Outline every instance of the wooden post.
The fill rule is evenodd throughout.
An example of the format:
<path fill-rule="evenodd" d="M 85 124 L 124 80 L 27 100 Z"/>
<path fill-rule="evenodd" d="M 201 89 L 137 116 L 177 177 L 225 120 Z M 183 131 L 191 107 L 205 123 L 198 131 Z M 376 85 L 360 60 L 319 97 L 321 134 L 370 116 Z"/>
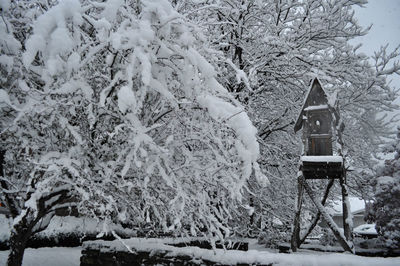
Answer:
<path fill-rule="evenodd" d="M 294 221 L 293 230 L 291 240 L 291 248 L 293 252 L 296 252 L 298 247 L 300 246 L 300 226 L 301 212 L 303 193 L 304 189 L 302 182 L 303 178 L 301 171 L 299 171 L 298 182 L 298 195 L 296 205 L 296 211 Z"/>
<path fill-rule="evenodd" d="M 355 253 L 353 241 L 353 234 L 352 217 L 350 217 L 351 213 L 350 204 L 348 200 L 348 192 L 346 184 L 346 178 L 345 157 L 343 151 L 344 147 L 343 134 L 345 127 L 344 123 L 342 122 L 340 117 L 339 112 L 334 112 L 334 122 L 336 129 L 336 139 L 339 146 L 338 152 L 343 158 L 342 174 L 339 180 L 342 192 L 342 201 L 343 223 L 344 235 L 352 250 L 351 253 Z"/>
<path fill-rule="evenodd" d="M 340 178 L 340 182 L 342 193 L 342 203 L 343 217 L 343 221 L 344 235 L 347 241 L 352 247 L 354 249 L 353 241 L 352 224 L 352 220 L 349 203 L 348 198 L 348 193 L 346 184 L 345 179 L 345 174 Z"/>

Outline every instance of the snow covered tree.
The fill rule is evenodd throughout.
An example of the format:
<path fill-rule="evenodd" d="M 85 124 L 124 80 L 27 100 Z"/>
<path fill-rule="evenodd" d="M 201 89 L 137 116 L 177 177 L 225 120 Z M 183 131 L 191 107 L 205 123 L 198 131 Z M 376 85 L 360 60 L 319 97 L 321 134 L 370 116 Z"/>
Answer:
<path fill-rule="evenodd" d="M 11 249 L 8 265 L 21 265 L 26 242 L 32 234 L 45 229 L 57 209 L 74 206 L 83 214 L 104 219 L 104 231 L 111 220 L 140 225 L 151 224 L 159 230 L 222 238 L 230 234 L 228 225 L 237 206 L 241 202 L 243 189 L 252 174 L 261 183 L 269 182 L 258 167 L 259 146 L 256 136 L 257 132 L 243 108 L 216 79 L 217 72 L 202 55 L 209 51 L 199 32 L 165 0 L 119 1 L 30 1 L 2 2 L 1 38 L 0 42 L 2 71 L 0 87 L 0 121 L 2 156 L 1 190 L 14 219 L 10 242 Z"/>
<path fill-rule="evenodd" d="M 375 193 L 374 202 L 372 208 L 373 215 L 376 223 L 376 228 L 378 232 L 383 238 L 387 247 L 394 249 L 400 248 L 400 168 L 400 126 L 397 133 L 397 141 L 387 147 L 386 152 L 394 153 L 394 158 L 390 160 L 386 160 L 384 165 L 377 174 L 379 174 L 374 183 L 375 185 Z"/>
<path fill-rule="evenodd" d="M 304 1 L 276 0 L 260 1 L 248 0 L 212 1 L 173 1 L 178 9 L 206 32 L 210 45 L 219 53 L 210 53 L 209 59 L 219 70 L 219 81 L 240 101 L 244 104 L 253 122 L 259 130 L 259 139 L 262 154 L 261 169 L 269 178 L 271 185 L 265 188 L 259 188 L 257 184 L 249 181 L 255 201 L 255 216 L 260 215 L 264 223 L 271 223 L 274 217 L 286 223 L 291 220 L 295 191 L 295 179 L 298 166 L 299 146 L 300 140 L 291 129 L 296 119 L 310 81 L 313 77 L 318 76 L 328 93 L 338 95 L 340 115 L 346 126 L 343 134 L 347 164 L 356 170 L 348 174 L 347 180 L 352 192 L 365 197 L 369 196 L 370 190 L 369 178 L 374 172 L 374 162 L 371 156 L 384 141 L 382 137 L 389 137 L 388 123 L 376 114 L 396 108 L 392 101 L 396 98 L 396 92 L 388 84 L 387 77 L 393 74 L 400 74 L 400 65 L 394 61 L 399 57 L 399 48 L 390 53 L 384 47 L 374 57 L 375 64 L 371 64 L 368 57 L 358 51 L 359 46 L 355 47 L 349 44 L 350 39 L 368 33 L 358 25 L 352 6 L 365 4 L 366 0 L 352 1 L 339 0 L 323 1 L 308 0 Z"/>

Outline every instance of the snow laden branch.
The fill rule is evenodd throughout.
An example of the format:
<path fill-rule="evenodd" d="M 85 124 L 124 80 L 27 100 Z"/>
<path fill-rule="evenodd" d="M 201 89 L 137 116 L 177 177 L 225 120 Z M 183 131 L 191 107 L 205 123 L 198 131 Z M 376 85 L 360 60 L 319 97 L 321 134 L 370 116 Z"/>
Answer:
<path fill-rule="evenodd" d="M 398 58 L 400 54 L 399 49 L 400 51 L 400 46 L 398 46 L 391 52 L 387 53 L 388 44 L 380 48 L 380 50 L 374 53 L 373 59 L 375 62 L 375 68 L 378 76 L 388 75 L 395 74 L 400 75 L 400 64 Z"/>
<path fill-rule="evenodd" d="M 11 78 L 1 81 L 0 119 L 2 148 L 4 152 L 3 177 L 17 194 L 7 194 L 18 198 L 15 214 L 15 232 L 11 239 L 15 245 L 9 259 L 19 264 L 25 241 L 35 232 L 45 228 L 56 209 L 72 205 L 82 214 L 141 228 L 148 227 L 170 233 L 224 237 L 231 234 L 229 225 L 246 188 L 246 181 L 253 176 L 264 186 L 268 183 L 257 162 L 259 155 L 257 132 L 241 104 L 230 95 L 217 79 L 219 73 L 204 56 L 211 50 L 201 37 L 201 32 L 165 0 L 149 1 L 68 1 L 50 1 L 45 5 L 38 1 L 11 3 L 3 16 L 1 50 L 13 64 L 4 69 Z"/>

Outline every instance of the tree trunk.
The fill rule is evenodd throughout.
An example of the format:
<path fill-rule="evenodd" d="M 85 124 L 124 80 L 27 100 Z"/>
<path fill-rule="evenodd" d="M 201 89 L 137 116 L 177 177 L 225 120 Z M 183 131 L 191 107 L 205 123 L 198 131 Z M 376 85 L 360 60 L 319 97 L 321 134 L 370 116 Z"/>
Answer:
<path fill-rule="evenodd" d="M 30 233 L 26 230 L 21 231 L 13 230 L 11 234 L 9 242 L 10 242 L 10 252 L 8 257 L 7 264 L 9 266 L 18 266 L 22 265 L 22 262 L 25 249 L 27 241 L 30 235 Z"/>
<path fill-rule="evenodd" d="M 14 224 L 11 233 L 9 241 L 10 247 L 10 251 L 7 262 L 7 266 L 18 266 L 22 265 L 22 262 L 25 249 L 28 240 L 32 234 L 33 228 L 37 222 L 32 215 L 32 214 L 29 209 L 22 213 L 24 214 L 19 214 L 22 216 L 17 218 L 18 222 Z M 15 223 L 15 218 L 14 221 Z"/>

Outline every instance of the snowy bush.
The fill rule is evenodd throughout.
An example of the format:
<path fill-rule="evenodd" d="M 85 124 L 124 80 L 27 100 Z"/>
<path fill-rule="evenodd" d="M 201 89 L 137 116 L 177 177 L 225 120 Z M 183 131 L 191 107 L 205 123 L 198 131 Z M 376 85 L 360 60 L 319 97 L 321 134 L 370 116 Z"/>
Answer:
<path fill-rule="evenodd" d="M 385 242 L 382 238 L 374 238 L 368 239 L 356 237 L 355 239 L 354 237 L 354 243 L 356 247 L 359 247 L 365 249 L 376 249 L 385 250 L 386 247 Z"/>
<path fill-rule="evenodd" d="M 332 231 L 328 228 L 326 228 L 322 230 L 322 234 L 320 238 L 319 239 L 320 244 L 324 246 L 334 246 L 338 243 L 337 242 L 336 238 Z"/>
<path fill-rule="evenodd" d="M 167 229 L 179 228 L 184 220 L 201 220 L 207 216 L 206 226 L 217 225 L 218 221 L 207 215 L 225 215 L 223 207 L 240 198 L 240 191 L 254 169 L 257 177 L 264 179 L 257 166 L 259 148 L 256 138 L 256 131 L 243 109 L 215 79 L 215 70 L 194 47 L 196 38 L 182 16 L 175 12 L 167 1 L 144 1 L 138 5 L 134 2 L 128 5 L 116 0 L 100 3 L 89 1 L 63 1 L 45 11 L 34 21 L 32 33 L 24 44 L 26 48 L 21 58 L 16 55 L 13 60 L 21 60 L 28 75 L 20 76 L 17 83 L 2 89 L 2 110 L 6 115 L 3 120 L 3 140 L 5 153 L 5 166 L 8 180 L 14 181 L 12 169 L 18 169 L 19 175 L 27 178 L 30 187 L 35 187 L 32 199 L 28 194 L 23 205 L 36 212 L 39 197 L 57 187 L 69 186 L 79 198 L 79 209 L 92 214 L 116 215 L 121 221 L 133 218 L 139 221 L 157 220 Z M 212 212 L 207 206 L 215 206 Z M 199 226 L 193 223 L 194 230 Z"/>
<path fill-rule="evenodd" d="M 378 234 L 384 239 L 386 246 L 393 249 L 400 248 L 400 172 L 400 126 L 397 133 L 397 141 L 388 146 L 386 150 L 388 152 L 394 152 L 394 159 L 388 160 L 386 161 L 384 166 L 380 169 L 379 176 L 374 180 L 375 188 L 375 200 L 373 204 L 373 213 L 375 218 Z"/>
<path fill-rule="evenodd" d="M 278 230 L 271 230 L 271 229 L 266 232 L 260 232 L 258 236 L 258 243 L 263 245 L 268 248 L 277 249 L 281 243 L 288 243 L 290 240 L 290 231 L 286 231 L 286 232 Z"/>

